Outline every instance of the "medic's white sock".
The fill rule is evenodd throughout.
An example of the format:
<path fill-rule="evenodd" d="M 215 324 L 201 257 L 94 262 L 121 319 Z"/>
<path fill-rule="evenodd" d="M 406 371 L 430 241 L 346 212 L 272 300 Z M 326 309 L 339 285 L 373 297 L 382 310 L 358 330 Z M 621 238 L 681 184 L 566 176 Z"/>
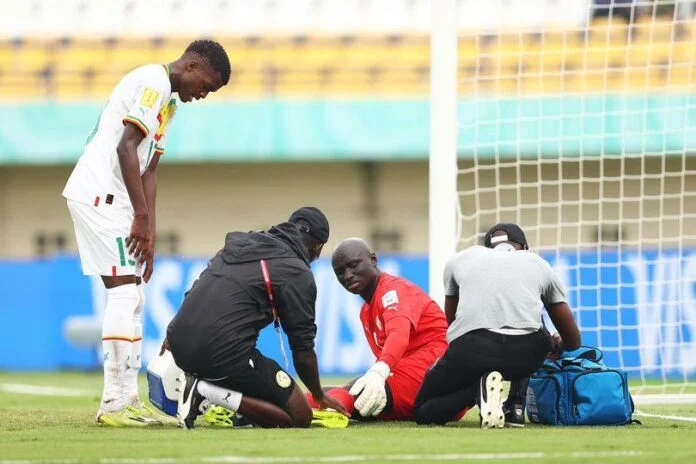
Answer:
<path fill-rule="evenodd" d="M 198 392 L 211 403 L 231 410 L 235 412 L 238 411 L 243 395 L 239 392 L 215 385 L 203 380 L 200 380 L 197 385 Z"/>

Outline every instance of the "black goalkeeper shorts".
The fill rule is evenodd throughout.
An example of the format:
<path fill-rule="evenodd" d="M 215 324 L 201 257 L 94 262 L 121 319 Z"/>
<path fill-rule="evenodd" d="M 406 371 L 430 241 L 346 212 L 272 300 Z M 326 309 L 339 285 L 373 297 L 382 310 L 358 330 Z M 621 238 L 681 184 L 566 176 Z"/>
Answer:
<path fill-rule="evenodd" d="M 293 378 L 275 361 L 266 357 L 256 349 L 252 349 L 248 362 L 231 366 L 228 375 L 222 378 L 203 378 L 209 382 L 219 386 L 237 391 L 247 396 L 267 401 L 280 407 L 284 408 L 296 384 Z"/>

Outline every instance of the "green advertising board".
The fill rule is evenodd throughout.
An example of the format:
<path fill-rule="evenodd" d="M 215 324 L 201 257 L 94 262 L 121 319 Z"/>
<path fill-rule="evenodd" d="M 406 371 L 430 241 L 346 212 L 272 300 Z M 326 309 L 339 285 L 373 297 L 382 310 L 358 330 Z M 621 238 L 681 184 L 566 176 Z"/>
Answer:
<path fill-rule="evenodd" d="M 429 105 L 427 99 L 370 99 L 290 100 L 266 99 L 249 101 L 229 101 L 182 105 L 170 130 L 166 156 L 169 162 L 225 162 L 276 161 L 383 160 L 427 159 L 429 147 Z M 480 157 L 547 157 L 634 153 L 679 153 L 696 149 L 696 95 L 596 95 L 501 99 L 461 99 L 459 106 L 459 157 L 471 157 L 475 152 Z M 0 103 L 0 164 L 71 164 L 76 160 L 101 110 L 101 103 L 41 103 Z"/>

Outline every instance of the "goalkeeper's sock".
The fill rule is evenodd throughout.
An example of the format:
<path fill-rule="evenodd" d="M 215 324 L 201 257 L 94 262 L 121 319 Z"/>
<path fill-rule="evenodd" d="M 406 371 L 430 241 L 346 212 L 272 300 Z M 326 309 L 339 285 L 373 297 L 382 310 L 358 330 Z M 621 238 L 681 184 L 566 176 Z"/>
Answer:
<path fill-rule="evenodd" d="M 326 395 L 340 403 L 348 413 L 349 416 L 353 415 L 355 398 L 344 388 L 338 387 L 327 391 Z M 312 409 L 319 409 L 320 405 L 315 401 L 313 395 L 309 392 L 304 395 Z"/>
<path fill-rule="evenodd" d="M 124 395 L 125 377 L 126 368 L 132 349 L 132 342 L 134 333 L 133 316 L 138 304 L 139 297 L 135 284 L 126 284 L 106 290 L 107 300 L 102 329 L 102 342 L 104 365 L 104 389 L 100 409 L 106 412 L 111 412 L 120 410 L 128 404 Z"/>
<path fill-rule="evenodd" d="M 139 301 L 133 316 L 134 327 L 132 348 L 126 366 L 125 377 L 124 394 L 127 404 L 139 409 L 142 407 L 139 396 L 138 374 L 140 372 L 142 360 L 142 313 L 145 302 L 145 295 L 143 289 L 143 285 L 137 285 Z"/>
<path fill-rule="evenodd" d="M 305 397 L 309 404 L 312 409 L 318 409 L 320 408 L 319 404 L 315 401 L 313 396 L 312 393 L 308 392 L 305 395 Z"/>
<path fill-rule="evenodd" d="M 234 412 L 238 411 L 243 395 L 236 391 L 224 388 L 203 380 L 200 380 L 197 385 L 198 393 L 208 400 L 209 402 L 218 406 L 221 406 Z"/>
<path fill-rule="evenodd" d="M 327 395 L 335 400 L 341 404 L 348 414 L 349 418 L 353 414 L 354 410 L 354 406 L 355 398 L 351 395 L 347 389 L 342 388 L 338 387 L 328 391 Z"/>

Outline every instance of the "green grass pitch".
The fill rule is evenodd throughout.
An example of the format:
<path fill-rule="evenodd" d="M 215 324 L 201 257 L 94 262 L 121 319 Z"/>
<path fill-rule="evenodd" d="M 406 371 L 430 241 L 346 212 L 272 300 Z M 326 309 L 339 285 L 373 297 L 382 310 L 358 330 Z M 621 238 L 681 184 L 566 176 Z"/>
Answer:
<path fill-rule="evenodd" d="M 620 427 L 586 427 L 564 428 L 528 425 L 523 429 L 479 430 L 477 411 L 471 411 L 463 421 L 442 427 L 418 427 L 411 422 L 352 424 L 346 429 L 336 430 L 319 429 L 299 430 L 219 429 L 202 426 L 190 432 L 173 427 L 150 429 L 113 429 L 97 425 L 94 421 L 102 382 L 101 373 L 0 373 L 0 464 L 37 463 L 76 464 L 92 462 L 107 464 L 125 464 L 144 462 L 152 464 L 181 463 L 342 463 L 415 462 L 419 463 L 466 462 L 500 462 L 641 463 L 696 462 L 696 421 L 640 417 L 644 424 Z M 664 405 L 639 407 L 645 413 L 696 419 L 696 405 Z M 81 389 L 84 394 L 72 397 L 40 395 L 14 392 L 26 385 Z M 142 397 L 146 397 L 145 383 L 142 378 Z"/>

